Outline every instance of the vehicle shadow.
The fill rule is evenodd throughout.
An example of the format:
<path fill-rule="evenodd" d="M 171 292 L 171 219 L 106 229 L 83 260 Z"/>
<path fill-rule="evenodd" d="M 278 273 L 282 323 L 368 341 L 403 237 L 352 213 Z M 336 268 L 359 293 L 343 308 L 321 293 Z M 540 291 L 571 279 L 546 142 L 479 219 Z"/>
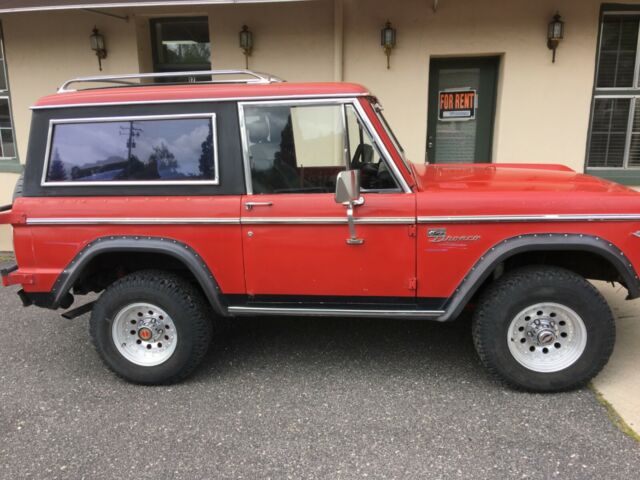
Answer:
<path fill-rule="evenodd" d="M 429 371 L 430 375 L 452 375 L 454 370 L 464 378 L 488 377 L 476 357 L 472 342 L 470 320 L 467 315 L 453 322 L 447 323 L 413 320 L 296 317 L 252 317 L 234 319 L 229 327 L 217 337 L 195 378 L 200 379 L 211 376 L 213 371 L 216 375 L 232 375 L 263 369 L 286 371 L 305 371 L 320 373 L 338 369 L 351 369 L 388 374 L 401 372 L 405 374 Z"/>

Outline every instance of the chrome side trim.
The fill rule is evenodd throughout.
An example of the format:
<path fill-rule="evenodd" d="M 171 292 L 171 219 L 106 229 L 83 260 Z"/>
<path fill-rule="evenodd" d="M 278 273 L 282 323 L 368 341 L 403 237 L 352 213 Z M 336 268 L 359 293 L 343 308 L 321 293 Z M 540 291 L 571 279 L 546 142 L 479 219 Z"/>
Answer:
<path fill-rule="evenodd" d="M 349 220 L 345 217 L 255 217 L 247 217 L 241 219 L 241 223 L 247 225 L 274 224 L 289 224 L 293 225 L 300 224 L 347 224 Z M 361 218 L 355 218 L 355 223 L 367 225 L 376 224 L 398 224 L 403 225 L 415 224 L 415 219 L 411 217 L 365 217 Z"/>
<path fill-rule="evenodd" d="M 347 217 L 301 217 L 297 218 L 283 217 L 257 217 L 253 218 L 243 218 L 241 221 L 242 224 L 348 224 Z M 409 217 L 366 217 L 362 218 L 355 218 L 355 224 L 414 224 L 416 219 Z"/>
<path fill-rule="evenodd" d="M 76 217 L 49 217 L 45 218 L 30 218 L 26 220 L 27 225 L 172 225 L 210 224 L 219 225 L 266 225 L 270 224 L 277 225 L 304 225 L 347 224 L 347 217 L 257 217 L 253 218 L 213 217 L 172 218 L 122 217 L 106 218 Z M 356 223 L 368 225 L 387 224 L 411 225 L 415 223 L 415 219 L 408 217 L 370 217 L 356 219 Z"/>
<path fill-rule="evenodd" d="M 203 224 L 230 225 L 240 225 L 240 218 L 146 218 L 61 218 L 28 218 L 26 221 L 27 225 L 162 225 L 173 224 L 180 225 Z"/>
<path fill-rule="evenodd" d="M 362 93 L 328 94 L 306 95 L 257 96 L 253 97 L 228 97 L 222 98 L 210 97 L 175 100 L 159 100 L 114 102 L 98 102 L 75 104 L 39 105 L 30 106 L 30 110 L 44 110 L 49 109 L 72 108 L 133 105 L 164 104 L 198 103 L 215 102 L 225 102 L 282 100 L 331 99 L 362 97 L 366 97 L 372 94 L 368 92 Z"/>
<path fill-rule="evenodd" d="M 291 308 L 269 307 L 231 306 L 227 308 L 229 313 L 241 315 L 253 315 L 258 313 L 266 315 L 307 316 L 331 316 L 354 317 L 370 317 L 405 318 L 436 318 L 443 315 L 445 311 L 437 310 L 385 310 L 349 309 Z"/>
<path fill-rule="evenodd" d="M 603 221 L 640 221 L 640 213 L 638 214 L 551 214 L 529 215 L 490 215 L 468 216 L 418 216 L 418 224 L 466 223 L 491 223 L 514 222 L 580 222 Z"/>
<path fill-rule="evenodd" d="M 220 185 L 217 128 L 217 113 L 197 113 L 195 114 L 157 115 L 133 116 L 93 117 L 84 118 L 50 119 L 49 124 L 45 156 L 40 185 L 44 187 L 67 186 L 73 187 L 80 186 L 137 186 L 142 185 L 146 186 L 197 185 Z M 161 181 L 155 180 L 115 181 L 47 181 L 54 130 L 56 125 L 67 124 L 98 123 L 116 122 L 139 121 L 172 120 L 174 119 L 209 119 L 211 123 L 213 143 L 214 178 L 210 180 L 171 180 Z"/>

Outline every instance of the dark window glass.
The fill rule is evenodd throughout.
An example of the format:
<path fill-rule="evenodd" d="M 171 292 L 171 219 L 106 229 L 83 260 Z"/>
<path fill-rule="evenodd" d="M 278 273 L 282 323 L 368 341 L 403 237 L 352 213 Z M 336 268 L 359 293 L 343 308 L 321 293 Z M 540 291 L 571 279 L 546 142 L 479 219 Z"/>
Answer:
<path fill-rule="evenodd" d="M 192 17 L 188 18 L 156 19 L 151 20 L 151 31 L 154 62 L 154 71 L 159 72 L 211 70 L 211 50 L 208 21 L 208 17 Z M 168 81 L 185 81 L 190 79 L 172 77 L 163 80 Z"/>
<path fill-rule="evenodd" d="M 632 87 L 634 77 L 638 36 L 639 18 L 627 15 L 619 16 L 606 15 L 603 20 L 598 68 L 598 75 L 596 84 L 598 88 L 611 88 Z"/>
<path fill-rule="evenodd" d="M 0 24 L 0 117 L 0 159 L 5 160 L 15 160 L 17 156 L 12 120 L 11 109 L 11 105 L 5 60 L 4 59 L 4 43 L 2 35 L 2 29 Z"/>
<path fill-rule="evenodd" d="M 54 126 L 52 142 L 50 146 L 47 181 L 54 182 L 179 181 L 215 181 L 215 156 L 213 123 L 211 117 L 201 118 L 149 120 L 129 119 L 105 122 L 59 123 Z"/>
<path fill-rule="evenodd" d="M 344 128 L 341 105 L 331 106 L 249 106 L 244 108 L 247 141 L 249 150 L 253 189 L 254 193 L 323 193 L 334 192 L 337 174 L 346 168 Z"/>
<path fill-rule="evenodd" d="M 335 191 L 337 173 L 348 168 L 361 170 L 361 187 L 365 190 L 397 189 L 397 185 L 370 136 L 352 106 L 332 105 L 315 105 L 311 106 L 244 106 L 246 135 L 254 194 L 276 193 L 331 193 Z"/>
<path fill-rule="evenodd" d="M 628 167 L 640 167 L 640 106 L 636 99 L 635 101 L 634 117 L 633 120 L 631 134 L 628 157 Z"/>
<path fill-rule="evenodd" d="M 629 118 L 630 99 L 610 98 L 612 99 L 595 99 L 594 108 L 592 117 L 591 136 L 589 148 L 588 167 L 622 167 L 624 163 L 624 158 L 627 129 Z"/>
<path fill-rule="evenodd" d="M 365 190 L 381 190 L 396 189 L 397 185 L 390 172 L 386 164 L 382 159 L 377 149 L 373 140 L 359 118 L 353 106 L 345 106 L 346 112 L 347 140 L 347 146 L 350 162 L 350 169 L 356 170 L 360 170 L 361 187 Z"/>

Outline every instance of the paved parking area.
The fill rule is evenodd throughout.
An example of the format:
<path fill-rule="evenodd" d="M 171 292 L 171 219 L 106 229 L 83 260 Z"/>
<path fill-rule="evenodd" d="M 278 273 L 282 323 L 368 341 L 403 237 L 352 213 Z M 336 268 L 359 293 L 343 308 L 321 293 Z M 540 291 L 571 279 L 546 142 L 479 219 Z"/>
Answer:
<path fill-rule="evenodd" d="M 122 382 L 103 368 L 87 337 L 87 316 L 69 322 L 54 312 L 21 307 L 14 288 L 0 290 L 0 479 L 33 478 L 108 479 L 119 478 L 180 479 L 269 478 L 377 478 L 500 478 L 635 479 L 640 465 L 640 446 L 615 428 L 589 389 L 548 396 L 511 391 L 489 377 L 476 360 L 466 323 L 442 325 L 412 321 L 297 319 L 248 319 L 238 322 L 191 380 L 171 387 L 139 387 Z"/>

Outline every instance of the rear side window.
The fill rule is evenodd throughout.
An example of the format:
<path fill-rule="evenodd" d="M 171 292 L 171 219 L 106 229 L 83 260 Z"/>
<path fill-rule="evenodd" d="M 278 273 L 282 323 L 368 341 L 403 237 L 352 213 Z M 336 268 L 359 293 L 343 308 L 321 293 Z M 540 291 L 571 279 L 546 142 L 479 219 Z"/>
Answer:
<path fill-rule="evenodd" d="M 108 185 L 137 183 L 152 184 L 218 184 L 218 170 L 215 114 L 174 116 L 120 117 L 96 119 L 51 120 L 50 125 L 46 166 L 43 177 L 43 185 L 77 184 Z"/>

